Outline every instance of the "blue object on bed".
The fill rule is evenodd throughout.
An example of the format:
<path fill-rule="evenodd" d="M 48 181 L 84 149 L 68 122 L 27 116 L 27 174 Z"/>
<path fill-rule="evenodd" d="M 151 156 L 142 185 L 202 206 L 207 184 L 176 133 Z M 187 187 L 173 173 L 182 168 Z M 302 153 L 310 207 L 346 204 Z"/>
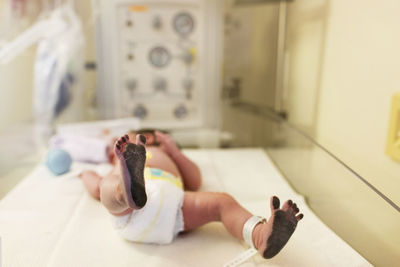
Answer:
<path fill-rule="evenodd" d="M 53 149 L 48 152 L 46 159 L 46 165 L 51 172 L 56 175 L 60 175 L 65 173 L 69 171 L 70 167 L 71 167 L 72 159 L 68 152 L 62 149 Z"/>

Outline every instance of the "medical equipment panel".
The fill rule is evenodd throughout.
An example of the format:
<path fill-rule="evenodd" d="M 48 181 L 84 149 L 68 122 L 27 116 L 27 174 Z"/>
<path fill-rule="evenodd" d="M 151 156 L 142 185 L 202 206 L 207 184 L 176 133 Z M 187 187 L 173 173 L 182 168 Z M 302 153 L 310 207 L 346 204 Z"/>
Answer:
<path fill-rule="evenodd" d="M 222 10 L 220 1 L 201 0 L 181 1 L 112 1 L 100 0 L 96 2 L 99 13 L 97 24 L 98 76 L 98 100 L 100 116 L 106 118 L 128 117 L 133 116 L 141 119 L 144 126 L 164 128 L 201 127 L 206 126 L 215 127 L 218 123 L 219 112 L 218 110 L 219 90 L 221 35 L 221 28 Z"/>

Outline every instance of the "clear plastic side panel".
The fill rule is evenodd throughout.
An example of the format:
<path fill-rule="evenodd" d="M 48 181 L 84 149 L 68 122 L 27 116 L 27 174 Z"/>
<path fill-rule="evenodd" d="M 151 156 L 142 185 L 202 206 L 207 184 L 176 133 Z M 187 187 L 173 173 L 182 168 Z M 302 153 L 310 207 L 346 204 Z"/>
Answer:
<path fill-rule="evenodd" d="M 277 116 L 269 110 L 243 104 L 235 104 L 235 111 L 247 120 L 248 131 L 238 130 L 234 136 L 240 142 L 263 147 L 295 191 L 304 196 L 309 206 L 323 222 L 372 264 L 378 266 L 397 266 L 400 261 L 400 207 L 372 185 L 333 154 L 310 137 L 304 134 L 294 126 Z"/>

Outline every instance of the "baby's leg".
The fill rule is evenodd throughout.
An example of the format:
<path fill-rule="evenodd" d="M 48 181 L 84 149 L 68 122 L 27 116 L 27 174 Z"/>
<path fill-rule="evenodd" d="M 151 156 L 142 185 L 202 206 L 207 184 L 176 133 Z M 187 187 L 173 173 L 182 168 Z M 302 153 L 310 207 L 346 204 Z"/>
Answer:
<path fill-rule="evenodd" d="M 113 172 L 112 171 L 109 175 L 105 176 L 100 185 L 100 198 L 102 203 L 107 209 L 111 214 L 118 215 L 123 215 L 128 213 L 132 211 L 129 207 L 127 202 L 125 199 L 121 188 L 119 175 L 118 175 Z"/>
<path fill-rule="evenodd" d="M 116 141 L 114 148 L 117 162 L 114 169 L 109 175 L 105 176 L 100 185 L 100 198 L 103 205 L 107 208 L 109 212 L 115 215 L 124 215 L 135 209 L 142 208 L 145 204 L 147 199 L 144 182 L 144 178 L 145 150 L 144 145 L 146 140 L 142 137 L 138 135 L 136 141 L 138 145 L 129 143 L 129 137 L 126 135 Z"/>
<path fill-rule="evenodd" d="M 100 184 L 103 178 L 93 171 L 84 171 L 78 176 L 81 178 L 84 185 L 87 190 L 91 196 L 98 200 L 100 200 Z"/>
<path fill-rule="evenodd" d="M 212 221 L 221 221 L 229 232 L 239 240 L 243 240 L 242 232 L 244 223 L 253 215 L 245 209 L 235 200 L 230 195 L 223 193 L 193 192 L 185 192 L 184 202 L 182 207 L 185 226 L 185 232 Z M 281 209 L 279 209 L 279 200 L 276 196 L 271 199 L 271 207 L 272 215 L 266 224 L 258 224 L 254 229 L 252 235 L 255 246 L 261 255 L 265 258 L 270 258 L 276 255 L 283 247 L 287 242 L 289 238 L 294 231 L 298 222 L 303 216 L 302 214 L 295 216 L 299 211 L 297 207 L 290 200 L 285 203 Z"/>
<path fill-rule="evenodd" d="M 104 206 L 109 210 L 109 212 L 115 215 L 123 215 L 128 212 L 132 211 L 124 199 L 120 186 L 119 175 L 114 171 L 104 177 L 102 177 L 93 171 L 83 171 L 79 176 L 90 195 L 96 199 L 101 201 Z"/>
<path fill-rule="evenodd" d="M 244 224 L 252 215 L 252 214 L 239 205 L 231 196 L 225 193 L 203 192 L 185 192 L 184 201 L 182 209 L 184 217 L 185 231 L 194 229 L 209 222 L 216 221 L 221 221 L 229 232 L 235 237 L 242 240 L 242 229 Z"/>

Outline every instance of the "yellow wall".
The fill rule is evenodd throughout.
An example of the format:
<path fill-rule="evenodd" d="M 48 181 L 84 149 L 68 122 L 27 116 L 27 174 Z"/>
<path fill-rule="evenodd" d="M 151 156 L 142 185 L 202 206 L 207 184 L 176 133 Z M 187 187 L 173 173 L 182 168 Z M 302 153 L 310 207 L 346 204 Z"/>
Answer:
<path fill-rule="evenodd" d="M 317 140 L 399 205 L 400 205 L 400 163 L 392 160 L 384 155 L 391 97 L 396 91 L 400 91 L 400 1 L 394 0 L 375 1 L 369 0 L 348 1 L 344 0 L 329 1 L 325 0 L 298 0 L 289 5 L 287 52 L 290 64 L 288 76 L 288 93 L 287 105 L 292 121 L 307 129 L 316 136 Z M 310 103 L 316 103 L 310 109 Z"/>
<path fill-rule="evenodd" d="M 326 20 L 327 4 L 325 0 L 299 0 L 288 4 L 287 15 L 287 27 L 285 57 L 286 70 L 285 77 L 285 94 L 284 104 L 289 112 L 289 119 L 311 135 L 315 134 L 319 100 L 319 91 L 321 79 L 321 74 L 324 55 L 323 54 L 324 35 L 326 26 Z"/>
<path fill-rule="evenodd" d="M 400 90 L 400 0 L 376 0 L 297 0 L 288 4 L 286 56 L 288 65 L 286 95 L 285 105 L 289 112 L 290 121 L 299 126 L 309 134 L 315 136 L 316 140 L 358 173 L 398 205 L 400 205 L 400 163 L 389 158 L 385 153 L 385 148 L 390 112 L 391 96 Z M 351 191 L 351 199 L 322 200 L 322 203 L 314 203 L 314 207 L 325 207 L 317 213 L 330 227 L 359 252 L 376 266 L 396 266 L 398 250 L 398 236 L 392 231 L 398 227 L 399 213 L 387 203 L 374 196 L 371 190 L 367 190 L 354 176 L 336 173 L 341 179 L 338 184 L 347 186 L 344 191 Z M 322 174 L 318 173 L 317 182 L 329 176 L 336 170 L 327 168 Z M 363 240 L 363 230 L 375 240 Z M 349 219 L 349 215 L 354 218 L 350 226 L 342 223 Z M 337 195 L 344 193 L 334 184 Z M 338 220 L 334 218 L 343 213 L 345 218 Z M 322 194 L 327 199 L 322 190 L 317 189 L 315 194 Z M 365 214 L 371 217 L 364 221 Z M 337 210 L 334 216 L 329 214 Z M 357 205 L 361 200 L 363 205 Z"/>

